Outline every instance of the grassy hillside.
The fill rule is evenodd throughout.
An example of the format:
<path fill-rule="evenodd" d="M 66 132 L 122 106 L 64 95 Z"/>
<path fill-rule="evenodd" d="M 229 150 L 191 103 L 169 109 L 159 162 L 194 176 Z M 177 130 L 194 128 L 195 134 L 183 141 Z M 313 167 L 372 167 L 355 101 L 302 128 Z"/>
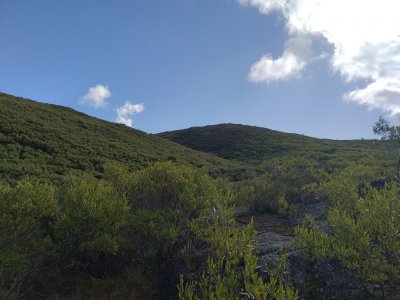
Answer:
<path fill-rule="evenodd" d="M 150 135 L 128 127 L 94 118 L 65 107 L 45 104 L 0 93 L 0 178 L 12 182 L 26 175 L 31 175 L 52 180 L 69 173 L 87 171 L 99 174 L 105 161 L 113 160 L 125 163 L 131 169 L 141 168 L 153 162 L 170 160 L 179 163 L 208 168 L 211 172 L 222 173 L 240 173 L 243 167 L 238 164 L 226 161 L 213 155 L 198 152 L 154 135 Z"/>
<path fill-rule="evenodd" d="M 376 140 L 336 140 L 318 139 L 296 134 L 290 134 L 253 126 L 240 125 L 236 124 L 221 124 L 201 127 L 194 127 L 182 130 L 161 133 L 158 135 L 178 143 L 196 150 L 202 151 L 214 154 L 225 159 L 255 164 L 257 165 L 270 159 L 282 158 L 290 156 L 300 156 L 316 160 L 326 164 L 339 165 L 366 159 L 391 159 L 391 146 L 380 141 Z"/>

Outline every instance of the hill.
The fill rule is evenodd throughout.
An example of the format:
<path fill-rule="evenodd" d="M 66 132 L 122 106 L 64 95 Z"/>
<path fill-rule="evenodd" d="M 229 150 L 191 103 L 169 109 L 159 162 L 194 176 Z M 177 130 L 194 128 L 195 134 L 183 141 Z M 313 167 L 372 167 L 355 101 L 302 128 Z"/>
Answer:
<path fill-rule="evenodd" d="M 399 214 L 400 208 L 393 200 L 399 193 L 397 181 L 389 183 L 392 173 L 380 168 L 364 168 L 367 164 L 387 161 L 390 166 L 395 162 L 390 144 L 375 140 L 336 141 L 313 138 L 245 125 L 223 124 L 152 135 L 121 125 L 97 119 L 67 108 L 0 94 L 0 268 L 4 274 L 0 283 L 0 298 L 51 299 L 55 298 L 92 299 L 126 298 L 145 299 L 170 299 L 205 291 L 213 296 L 215 284 L 230 293 L 216 298 L 231 299 L 247 288 L 249 282 L 256 284 L 250 289 L 259 295 L 276 295 L 288 286 L 298 289 L 302 298 L 319 298 L 322 290 L 329 296 L 347 298 L 355 295 L 361 299 L 365 294 L 354 294 L 373 283 L 368 295 L 374 295 L 377 286 L 383 295 L 392 290 L 397 294 L 398 272 L 386 274 L 386 270 L 397 270 L 398 262 L 386 266 L 387 257 L 395 257 L 399 247 L 386 251 L 387 237 L 393 237 L 390 244 L 395 244 L 399 226 L 393 222 L 393 215 Z M 272 269 L 283 252 L 287 261 L 301 261 L 301 265 L 288 263 L 285 270 L 302 280 L 276 284 L 280 269 Z M 203 167 L 216 176 L 223 175 L 235 180 L 251 179 L 229 184 L 221 180 L 214 180 L 193 168 L 167 163 L 144 167 L 156 161 L 173 161 L 179 164 Z M 1 181 L 14 182 L 26 175 L 61 184 L 23 181 L 12 188 Z M 143 169 L 133 173 L 112 164 L 101 181 L 103 166 L 106 161 L 119 161 L 132 170 Z M 356 271 L 347 267 L 348 258 L 342 259 L 349 249 L 359 258 Z M 263 283 L 256 266 L 258 261 L 272 268 L 263 271 L 272 279 Z M 359 161 L 363 163 L 329 177 L 330 171 Z M 254 232 L 249 214 L 264 214 L 256 219 Z M 369 278 L 355 278 L 352 274 L 370 274 Z M 381 258 L 370 267 L 371 256 Z M 305 214 L 312 216 L 301 228 Z M 59 180 L 70 173 L 78 175 L 64 180 Z M 385 188 L 380 191 L 366 186 L 370 181 L 372 187 Z M 226 286 L 226 282 L 235 284 L 235 289 Z M 321 273 L 321 265 L 330 272 Z M 307 247 L 297 248 L 298 241 Z M 339 284 L 331 286 L 332 278 Z M 327 256 L 325 249 L 333 249 Z M 331 268 L 332 257 L 336 268 Z M 89 176 L 79 176 L 88 171 Z M 186 145 L 177 144 L 168 138 Z M 382 253 L 373 249 L 384 249 Z"/>
<path fill-rule="evenodd" d="M 244 162 L 257 165 L 270 159 L 283 158 L 289 156 L 300 156 L 316 160 L 325 164 L 341 165 L 351 162 L 356 162 L 362 159 L 390 159 L 390 153 L 391 145 L 377 140 L 333 140 L 313 138 L 297 134 L 291 134 L 254 126 L 235 124 L 221 124 L 201 127 L 196 127 L 180 130 L 161 133 L 158 135 L 185 146 L 196 150 L 214 154 L 222 158 L 234 161 Z"/>
<path fill-rule="evenodd" d="M 94 118 L 69 108 L 34 101 L 0 93 L 0 178 L 12 183 L 24 176 L 29 175 L 53 181 L 67 174 L 89 172 L 101 177 L 103 164 L 107 161 L 118 161 L 124 163 L 131 170 L 140 169 L 156 161 L 172 161 L 183 164 L 206 168 L 213 176 L 225 176 L 232 180 L 238 180 L 262 173 L 269 160 L 300 156 L 316 160 L 329 167 L 342 167 L 352 162 L 363 160 L 384 159 L 389 164 L 393 162 L 389 145 L 377 140 L 364 140 L 338 141 L 313 138 L 295 134 L 290 134 L 253 126 L 233 124 L 223 124 L 192 128 L 153 135 L 118 124 Z"/>
<path fill-rule="evenodd" d="M 199 167 L 204 167 L 217 174 L 224 173 L 232 174 L 240 172 L 243 166 L 225 160 L 210 154 L 198 152 L 157 136 L 153 135 L 118 124 L 94 118 L 69 108 L 41 103 L 0 93 L 0 178 L 10 182 L 14 181 L 26 175 L 30 175 L 45 179 L 55 180 L 61 176 L 71 173 L 87 171 L 97 175 L 101 175 L 103 163 L 110 160 L 122 162 L 132 170 L 141 168 L 153 162 L 170 160 L 182 164 L 187 164 Z"/>

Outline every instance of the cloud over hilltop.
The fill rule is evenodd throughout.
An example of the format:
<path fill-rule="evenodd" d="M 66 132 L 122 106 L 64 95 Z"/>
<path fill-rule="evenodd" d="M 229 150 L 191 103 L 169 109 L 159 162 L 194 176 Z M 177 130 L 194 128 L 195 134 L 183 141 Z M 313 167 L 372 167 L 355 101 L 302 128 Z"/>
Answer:
<path fill-rule="evenodd" d="M 276 80 L 284 80 L 300 76 L 301 72 L 306 65 L 308 59 L 310 59 L 312 51 L 311 48 L 311 40 L 303 37 L 294 37 L 286 42 L 286 48 L 282 56 L 277 59 L 273 59 L 269 54 L 265 55 L 257 62 L 252 66 L 249 75 L 249 79 L 254 82 L 268 82 Z"/>
<path fill-rule="evenodd" d="M 133 115 L 141 113 L 144 109 L 144 105 L 142 104 L 133 104 L 128 101 L 126 101 L 124 105 L 117 108 L 117 115 L 116 122 L 119 123 L 125 124 L 127 126 L 132 127 L 133 123 L 132 117 Z"/>
<path fill-rule="evenodd" d="M 89 89 L 86 95 L 82 97 L 79 101 L 80 104 L 87 104 L 96 108 L 104 107 L 106 103 L 106 99 L 110 97 L 111 93 L 107 86 L 99 84 L 95 86 L 90 88 Z"/>
<path fill-rule="evenodd" d="M 328 57 L 333 70 L 338 73 L 348 82 L 360 80 L 367 82 L 364 87 L 347 93 L 344 97 L 346 100 L 364 105 L 372 109 L 379 108 L 400 119 L 400 19 L 397 14 L 400 9 L 400 2 L 393 0 L 371 0 L 365 1 L 357 0 L 238 0 L 242 5 L 255 6 L 262 14 L 268 14 L 274 11 L 280 12 L 284 18 L 289 39 L 281 56 L 275 59 L 267 54 L 252 66 L 249 75 L 251 81 L 268 83 L 274 80 L 280 80 L 299 77 L 304 69 L 318 53 L 313 54 L 311 50 L 313 41 L 322 38 L 332 45 L 333 52 Z"/>

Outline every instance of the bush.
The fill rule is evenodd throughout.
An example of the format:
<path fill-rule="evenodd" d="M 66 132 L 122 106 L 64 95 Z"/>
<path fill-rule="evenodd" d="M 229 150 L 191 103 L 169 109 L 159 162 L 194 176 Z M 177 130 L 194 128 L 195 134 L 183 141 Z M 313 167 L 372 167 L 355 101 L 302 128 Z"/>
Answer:
<path fill-rule="evenodd" d="M 269 281 L 264 281 L 260 273 L 256 272 L 258 257 L 253 254 L 255 233 L 252 227 L 252 223 L 242 229 L 237 227 L 230 211 L 221 209 L 217 211 L 217 216 L 208 236 L 208 240 L 212 248 L 212 254 L 208 257 L 206 270 L 200 273 L 198 279 L 186 283 L 183 276 L 181 276 L 178 288 L 180 299 L 190 300 L 233 299 L 298 299 L 297 292 L 293 290 L 282 281 L 271 275 Z"/>
<path fill-rule="evenodd" d="M 52 240 L 49 231 L 50 222 L 55 219 L 58 213 L 58 208 L 56 199 L 55 190 L 52 186 L 28 180 L 23 180 L 17 184 L 14 188 L 7 185 L 0 185 L 0 294 L 1 298 L 5 298 L 17 295 L 22 290 L 27 286 L 29 281 L 46 267 L 48 252 L 52 247 Z"/>
<path fill-rule="evenodd" d="M 192 252 L 205 244 L 200 237 L 205 229 L 209 226 L 209 222 L 212 217 L 213 208 L 226 204 L 226 194 L 230 193 L 223 183 L 212 180 L 205 172 L 188 167 L 176 165 L 170 162 L 164 163 L 157 163 L 145 169 L 131 173 L 122 167 L 114 164 L 109 164 L 105 169 L 106 178 L 112 182 L 114 186 L 128 201 L 130 208 L 129 217 L 125 230 L 125 237 L 123 241 L 123 256 L 132 264 L 140 265 L 144 268 L 155 272 L 165 293 L 176 284 L 180 271 L 175 269 L 177 265 L 182 264 L 181 253 L 188 249 Z M 169 293 L 177 292 L 174 290 Z"/>
<path fill-rule="evenodd" d="M 388 292 L 400 281 L 400 241 L 399 237 L 400 227 L 400 208 L 399 189 L 395 182 L 387 183 L 383 189 L 379 190 L 366 185 L 360 185 L 359 177 L 369 178 L 368 173 L 361 177 L 363 168 L 353 168 L 334 178 L 324 187 L 325 196 L 329 193 L 329 198 L 333 205 L 328 214 L 328 223 L 333 234 L 328 234 L 317 227 L 312 218 L 308 217 L 305 225 L 297 228 L 297 244 L 308 253 L 317 260 L 335 259 L 353 277 L 348 280 L 356 285 L 368 295 L 373 296 L 380 294 L 380 298 L 385 298 Z"/>
<path fill-rule="evenodd" d="M 235 197 L 236 203 L 240 205 L 247 205 L 252 213 L 276 213 L 282 211 L 293 211 L 296 203 L 304 201 L 309 196 L 313 193 L 313 187 L 321 183 L 326 177 L 325 171 L 319 167 L 315 161 L 309 160 L 302 158 L 295 158 L 279 162 L 270 162 L 267 168 L 268 173 L 253 180 L 239 187 L 239 190 Z M 283 203 L 287 207 L 281 207 Z"/>
<path fill-rule="evenodd" d="M 98 180 L 87 175 L 81 178 L 73 177 L 68 180 L 60 191 L 61 216 L 53 228 L 56 239 L 63 244 L 63 248 L 72 247 L 70 251 L 89 252 L 114 253 L 118 251 L 119 245 L 118 239 L 121 231 L 126 222 L 129 207 L 127 202 L 124 198 L 119 196 L 111 184 L 103 180 Z"/>
<path fill-rule="evenodd" d="M 206 238 L 216 210 L 226 207 L 230 196 L 229 186 L 221 181 L 215 181 L 202 171 L 168 162 L 156 164 L 140 171 L 130 172 L 120 165 L 110 164 L 105 165 L 105 179 L 97 179 L 90 175 L 64 178 L 60 187 L 24 180 L 14 188 L 7 185 L 0 185 L 0 297 L 19 297 L 44 298 L 55 295 L 73 296 L 75 292 L 83 298 L 102 293 L 93 293 L 93 289 L 102 290 L 94 282 L 116 282 L 134 274 L 145 274 L 141 277 L 134 275 L 135 281 L 124 284 L 124 292 L 134 291 L 141 295 L 149 295 L 152 288 L 163 292 L 165 297 L 175 296 L 179 275 L 186 267 L 185 262 L 196 251 L 200 250 L 206 253 L 209 242 Z M 150 283 L 144 286 L 143 282 Z"/>
<path fill-rule="evenodd" d="M 194 228 L 198 228 L 200 224 L 205 225 L 210 217 L 212 210 L 223 197 L 222 193 L 218 191 L 215 182 L 204 172 L 183 166 L 178 166 L 170 162 L 159 163 L 139 171 L 131 173 L 116 165 L 109 165 L 106 169 L 106 178 L 111 181 L 119 192 L 126 197 L 130 207 L 130 223 L 127 230 L 134 236 L 138 233 L 141 237 L 135 244 L 140 248 L 136 252 L 144 254 L 143 245 L 149 245 L 148 251 L 162 255 L 157 249 L 172 249 L 176 246 L 181 246 L 195 236 Z M 136 240 L 135 237 L 129 240 Z"/>

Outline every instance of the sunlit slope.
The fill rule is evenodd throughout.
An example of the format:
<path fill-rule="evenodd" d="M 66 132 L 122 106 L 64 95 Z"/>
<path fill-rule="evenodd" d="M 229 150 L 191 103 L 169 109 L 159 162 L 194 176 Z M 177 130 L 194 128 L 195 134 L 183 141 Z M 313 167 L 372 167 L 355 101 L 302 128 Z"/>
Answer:
<path fill-rule="evenodd" d="M 113 160 L 125 163 L 131 169 L 137 169 L 154 162 L 170 160 L 183 164 L 188 164 L 198 167 L 203 167 L 217 174 L 238 173 L 240 165 L 225 160 L 212 155 L 199 152 L 169 141 L 163 138 L 121 125 L 91 117 L 69 108 L 41 103 L 0 93 L 0 178 L 9 181 L 14 181 L 26 175 L 31 175 L 42 178 L 53 180 L 69 173 L 88 171 L 100 175 L 105 161 Z"/>

